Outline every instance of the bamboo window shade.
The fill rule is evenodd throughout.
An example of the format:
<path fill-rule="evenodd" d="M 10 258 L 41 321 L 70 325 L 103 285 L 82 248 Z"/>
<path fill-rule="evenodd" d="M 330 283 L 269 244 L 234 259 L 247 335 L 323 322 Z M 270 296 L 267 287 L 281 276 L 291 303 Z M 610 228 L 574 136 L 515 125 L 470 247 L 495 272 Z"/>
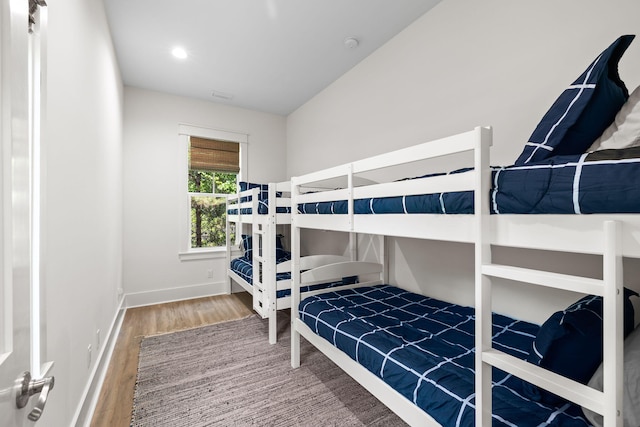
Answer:
<path fill-rule="evenodd" d="M 235 142 L 208 139 L 191 136 L 190 139 L 189 165 L 190 170 L 210 171 L 214 172 L 233 173 L 238 173 L 240 169 L 239 162 L 239 148 L 240 144 Z"/>

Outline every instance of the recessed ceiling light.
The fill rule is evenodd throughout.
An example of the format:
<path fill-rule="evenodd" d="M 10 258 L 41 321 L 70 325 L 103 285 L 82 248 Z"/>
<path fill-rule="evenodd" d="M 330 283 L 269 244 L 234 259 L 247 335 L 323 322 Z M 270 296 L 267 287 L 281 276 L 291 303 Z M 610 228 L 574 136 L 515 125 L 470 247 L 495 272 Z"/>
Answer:
<path fill-rule="evenodd" d="M 175 58 L 182 59 L 186 59 L 187 57 L 187 53 L 184 48 L 180 47 L 176 47 L 172 50 L 172 54 Z"/>

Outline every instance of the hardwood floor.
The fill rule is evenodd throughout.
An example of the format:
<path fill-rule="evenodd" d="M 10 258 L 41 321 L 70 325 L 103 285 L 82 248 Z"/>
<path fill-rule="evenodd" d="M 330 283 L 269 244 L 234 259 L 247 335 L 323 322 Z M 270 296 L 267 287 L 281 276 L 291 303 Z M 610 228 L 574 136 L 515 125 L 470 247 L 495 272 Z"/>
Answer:
<path fill-rule="evenodd" d="M 125 427 L 130 425 L 134 390 L 136 377 L 140 342 L 144 336 L 171 332 L 216 323 L 243 318 L 253 313 L 251 295 L 245 292 L 231 294 L 128 309 L 118 336 L 107 373 L 91 423 L 91 427 Z"/>

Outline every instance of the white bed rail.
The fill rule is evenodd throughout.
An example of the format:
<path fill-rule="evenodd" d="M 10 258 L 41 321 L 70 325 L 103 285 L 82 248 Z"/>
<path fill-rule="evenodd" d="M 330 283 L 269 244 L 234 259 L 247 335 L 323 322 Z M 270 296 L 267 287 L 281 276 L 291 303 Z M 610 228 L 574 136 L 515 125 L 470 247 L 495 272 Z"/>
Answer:
<path fill-rule="evenodd" d="M 257 212 L 258 206 L 259 192 L 259 188 L 254 188 L 233 194 L 227 195 L 227 221 L 233 223 L 237 223 L 239 228 L 241 228 L 240 224 L 244 222 L 251 223 L 251 219 L 253 212 Z M 243 214 L 242 211 L 247 209 L 251 210 L 251 214 L 247 213 Z M 236 211 L 235 213 L 229 214 L 230 211 Z M 245 202 L 241 200 L 245 198 Z"/>
<path fill-rule="evenodd" d="M 269 183 L 268 192 L 269 207 L 268 210 L 269 215 L 276 219 L 276 223 L 282 224 L 291 222 L 286 218 L 290 217 L 289 214 L 283 215 L 278 214 L 277 208 L 282 207 L 291 207 L 291 199 L 290 195 L 291 189 L 291 181 L 284 181 L 286 182 Z M 277 196 L 277 192 L 282 195 Z"/>
<path fill-rule="evenodd" d="M 252 188 L 227 195 L 227 212 L 230 210 L 237 210 L 237 213 L 229 216 L 231 222 L 240 222 L 250 223 L 254 222 L 253 215 L 257 215 L 258 212 L 260 188 Z M 291 181 L 275 182 L 268 183 L 268 189 L 267 191 L 269 203 L 269 207 L 267 215 L 278 215 L 276 222 L 281 223 L 290 223 L 286 218 L 289 214 L 285 215 L 281 215 L 276 212 L 278 207 L 291 207 L 291 199 L 290 195 L 291 189 Z M 242 210 L 249 210 L 250 209 L 251 213 L 242 214 Z M 266 219 L 265 215 L 259 215 L 262 220 Z M 276 197 L 276 193 L 281 193 L 281 196 Z"/>
<path fill-rule="evenodd" d="M 299 263 L 301 270 L 307 270 L 316 268 L 324 265 L 350 261 L 349 257 L 337 255 L 326 255 L 312 255 L 301 257 Z M 292 261 L 290 260 L 281 263 L 277 265 L 276 270 L 279 273 L 288 272 L 292 272 Z"/>
<path fill-rule="evenodd" d="M 303 228 L 327 229 L 372 234 L 422 238 L 446 238 L 441 227 L 422 227 L 425 215 L 433 218 L 439 216 L 433 214 L 384 214 L 389 221 L 382 222 L 370 215 L 354 215 L 354 200 L 372 197 L 397 197 L 459 191 L 474 191 L 483 174 L 489 181 L 490 175 L 488 155 L 492 140 L 492 130 L 488 127 L 479 127 L 471 131 L 323 170 L 292 178 L 292 221 L 297 221 L 297 226 Z M 384 169 L 405 167 L 410 164 L 462 153 L 472 153 L 474 157 L 472 171 L 428 177 L 428 179 L 407 179 L 388 182 L 375 183 L 358 175 L 377 173 Z M 298 213 L 298 205 L 340 200 L 346 200 L 348 212 L 342 215 L 321 215 L 310 212 Z M 444 240 L 474 241 L 473 223 L 466 215 L 454 215 L 455 219 L 447 218 L 447 221 L 459 221 L 459 226 L 449 227 L 448 234 L 459 234 L 459 237 L 448 238 Z M 487 186 L 485 205 L 489 204 Z M 430 172 L 439 173 L 443 170 L 434 170 Z"/>

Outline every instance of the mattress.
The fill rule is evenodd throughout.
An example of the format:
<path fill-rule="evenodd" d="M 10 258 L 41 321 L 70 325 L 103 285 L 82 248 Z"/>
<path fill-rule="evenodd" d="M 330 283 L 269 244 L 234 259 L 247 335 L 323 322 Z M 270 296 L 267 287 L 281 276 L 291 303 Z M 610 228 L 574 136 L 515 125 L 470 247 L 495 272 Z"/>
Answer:
<path fill-rule="evenodd" d="M 231 260 L 231 270 L 238 274 L 243 279 L 251 285 L 253 284 L 253 268 L 252 261 L 242 257 Z M 305 286 L 301 287 L 301 292 L 306 292 L 314 290 L 345 285 L 350 284 L 357 283 L 357 277 L 346 277 L 341 280 L 323 284 L 318 284 L 310 286 Z M 276 273 L 276 281 L 289 280 L 292 278 L 290 272 Z M 281 298 L 286 297 L 291 295 L 291 290 L 289 289 L 276 290 L 276 297 Z M 286 252 L 287 256 L 284 256 L 275 261 L 276 263 L 280 263 L 290 259 L 290 253 Z"/>
<path fill-rule="evenodd" d="M 640 146 L 617 150 L 604 150 L 576 155 L 558 156 L 536 163 L 529 163 L 523 166 L 492 167 L 492 187 L 490 197 L 490 211 L 494 214 L 587 214 L 610 213 L 640 213 Z M 474 210 L 473 191 L 361 199 L 354 200 L 354 214 L 472 214 Z M 347 214 L 348 205 L 346 200 L 299 204 L 297 212 L 305 214 Z M 430 175 L 413 179 L 429 179 Z M 465 170 L 450 172 L 457 173 Z"/>
<path fill-rule="evenodd" d="M 388 285 L 380 285 L 325 293 L 304 299 L 299 306 L 300 318 L 313 331 L 347 354 L 430 415 L 443 426 L 473 426 L 475 414 L 474 365 L 474 309 L 448 303 L 413 293 Z M 493 426 L 589 426 L 578 406 L 566 403 L 559 407 L 547 406 L 524 397 L 522 380 L 493 368 Z M 493 314 L 493 347 L 524 360 L 540 326 L 499 315 Z"/>
<path fill-rule="evenodd" d="M 268 201 L 260 201 L 258 205 L 258 215 L 264 215 L 268 214 Z M 291 213 L 291 207 L 276 207 L 276 213 Z M 240 208 L 240 214 L 245 215 L 252 215 L 252 208 Z M 238 215 L 238 209 L 228 209 L 227 213 L 230 215 Z"/>

